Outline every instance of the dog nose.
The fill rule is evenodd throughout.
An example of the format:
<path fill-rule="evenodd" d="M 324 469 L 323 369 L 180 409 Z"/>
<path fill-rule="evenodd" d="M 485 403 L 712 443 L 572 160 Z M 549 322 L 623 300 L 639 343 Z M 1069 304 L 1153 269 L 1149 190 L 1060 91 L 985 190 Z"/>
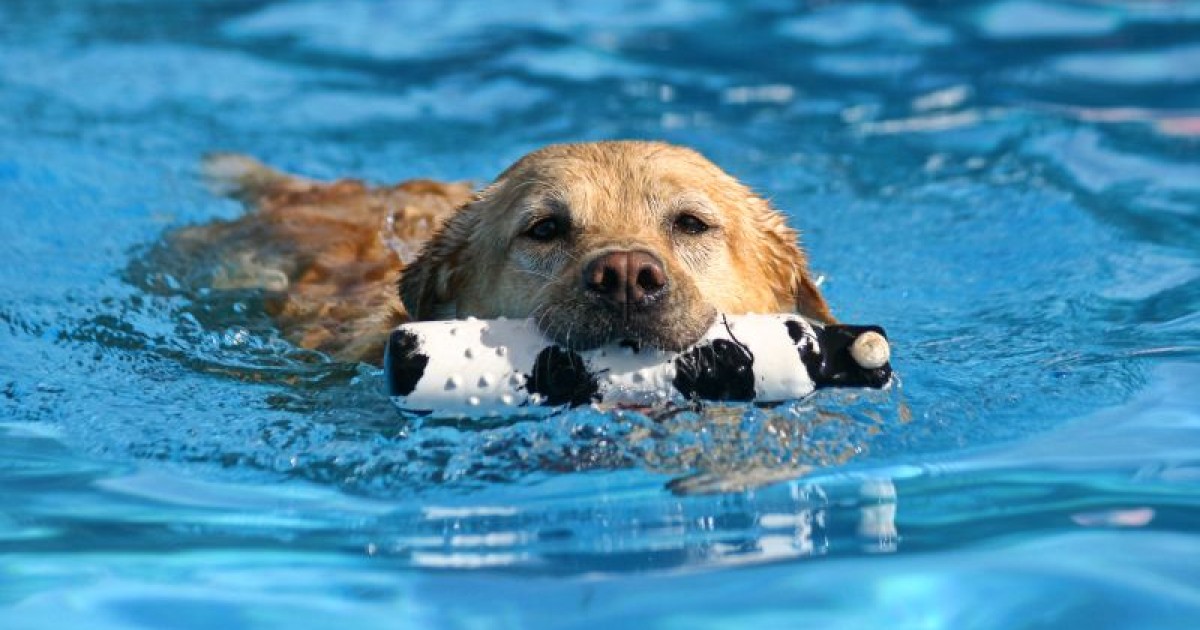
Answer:
<path fill-rule="evenodd" d="M 617 305 L 626 306 L 632 305 L 639 306 L 648 304 L 666 293 L 668 282 L 661 260 L 648 251 L 611 251 L 597 257 L 586 264 L 583 273 L 583 285 L 587 291 Z"/>

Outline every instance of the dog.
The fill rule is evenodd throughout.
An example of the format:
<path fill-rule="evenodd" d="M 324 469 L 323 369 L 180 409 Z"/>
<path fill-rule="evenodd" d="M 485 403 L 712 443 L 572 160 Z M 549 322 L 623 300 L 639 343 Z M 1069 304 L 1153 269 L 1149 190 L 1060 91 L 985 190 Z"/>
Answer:
<path fill-rule="evenodd" d="M 476 193 L 466 184 L 413 179 L 393 186 L 370 186 L 354 179 L 322 183 L 279 172 L 243 155 L 216 155 L 206 160 L 206 174 L 221 191 L 245 202 L 248 212 L 234 220 L 184 228 L 171 235 L 172 246 L 213 260 L 210 284 L 215 289 L 262 289 L 268 297 L 267 309 L 289 341 L 342 361 L 380 362 L 388 333 L 403 321 L 462 318 L 533 318 L 542 332 L 558 344 L 580 350 L 626 340 L 667 350 L 679 350 L 697 342 L 719 314 L 797 312 L 820 323 L 836 322 L 812 275 L 796 232 L 770 204 L 694 150 L 661 142 L 609 141 L 548 146 L 524 156 Z"/>

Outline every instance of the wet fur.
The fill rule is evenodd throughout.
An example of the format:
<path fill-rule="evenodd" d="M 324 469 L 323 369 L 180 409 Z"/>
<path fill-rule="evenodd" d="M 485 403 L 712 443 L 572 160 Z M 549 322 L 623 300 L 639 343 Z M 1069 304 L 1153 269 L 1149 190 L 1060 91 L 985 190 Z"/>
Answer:
<path fill-rule="evenodd" d="M 418 180 L 375 188 L 354 180 L 320 183 L 282 174 L 246 157 L 223 155 L 209 160 L 206 170 L 218 187 L 248 204 L 248 212 L 236 220 L 186 228 L 171 236 L 172 246 L 216 257 L 212 282 L 214 288 L 261 288 L 269 293 L 268 308 L 288 339 L 301 346 L 326 352 L 338 360 L 379 362 L 388 330 L 407 319 L 535 317 L 547 335 L 574 347 L 586 347 L 633 335 L 662 348 L 688 345 L 706 329 L 714 313 L 797 311 L 820 322 L 834 319 L 811 277 L 794 229 L 763 199 L 692 150 L 654 142 L 607 142 L 551 146 L 524 157 L 474 196 L 467 185 Z M 581 265 L 597 253 L 613 249 L 644 249 L 661 258 L 671 280 L 668 301 L 650 313 L 626 318 L 599 309 L 580 289 Z M 549 245 L 521 236 L 531 221 L 548 213 L 566 215 L 572 227 L 569 236 Z M 698 237 L 672 232 L 672 220 L 681 212 L 697 213 L 716 228 Z"/>

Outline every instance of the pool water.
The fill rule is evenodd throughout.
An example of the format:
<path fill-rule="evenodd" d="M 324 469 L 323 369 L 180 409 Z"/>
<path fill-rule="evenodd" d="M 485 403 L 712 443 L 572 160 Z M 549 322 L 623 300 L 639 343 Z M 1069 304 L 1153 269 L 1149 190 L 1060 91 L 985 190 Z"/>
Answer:
<path fill-rule="evenodd" d="M 0 565 L 0 626 L 7 628 L 434 627 L 842 628 L 1195 627 L 1200 609 L 1200 2 L 841 3 L 764 0 L 454 3 L 355 0 L 9 1 L 0 4 Z M 281 341 L 254 292 L 211 292 L 194 280 L 202 274 L 154 247 L 171 227 L 237 216 L 238 205 L 210 194 L 198 179 L 198 157 L 214 149 L 244 152 L 310 177 L 356 176 L 384 183 L 417 176 L 485 182 L 522 153 L 551 142 L 629 137 L 662 139 L 693 146 L 773 200 L 798 226 L 839 318 L 888 328 L 898 380 L 887 392 L 839 391 L 722 421 L 686 413 L 665 421 L 585 410 L 520 423 L 409 422 L 389 407 L 379 369 L 331 362 Z"/>

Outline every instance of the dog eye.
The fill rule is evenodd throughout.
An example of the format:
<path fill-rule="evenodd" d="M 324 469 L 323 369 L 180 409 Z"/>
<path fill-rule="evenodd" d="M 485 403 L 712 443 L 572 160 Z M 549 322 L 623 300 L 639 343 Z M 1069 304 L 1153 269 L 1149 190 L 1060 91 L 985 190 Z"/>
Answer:
<path fill-rule="evenodd" d="M 676 217 L 674 224 L 675 230 L 690 235 L 697 235 L 708 231 L 711 227 L 702 220 L 694 215 L 689 213 L 683 213 Z"/>
<path fill-rule="evenodd" d="M 558 238 L 564 235 L 566 231 L 566 226 L 565 221 L 557 217 L 547 217 L 539 220 L 526 229 L 523 235 L 536 241 L 545 242 Z"/>

